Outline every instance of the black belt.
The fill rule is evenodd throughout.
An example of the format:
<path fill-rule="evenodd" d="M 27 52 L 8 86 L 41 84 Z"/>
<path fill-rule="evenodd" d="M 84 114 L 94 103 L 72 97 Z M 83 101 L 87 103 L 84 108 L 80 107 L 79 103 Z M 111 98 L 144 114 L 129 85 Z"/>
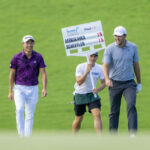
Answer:
<path fill-rule="evenodd" d="M 119 83 L 124 83 L 122 84 L 132 82 L 135 80 L 133 79 L 125 81 L 121 81 L 110 79 L 114 82 Z"/>

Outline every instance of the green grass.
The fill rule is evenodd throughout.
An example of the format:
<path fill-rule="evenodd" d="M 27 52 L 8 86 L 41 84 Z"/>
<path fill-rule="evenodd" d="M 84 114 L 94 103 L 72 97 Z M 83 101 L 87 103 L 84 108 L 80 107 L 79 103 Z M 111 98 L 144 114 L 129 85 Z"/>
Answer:
<path fill-rule="evenodd" d="M 148 150 L 150 145 L 149 140 L 150 140 L 150 136 L 146 134 L 145 135 L 141 134 L 135 138 L 131 138 L 126 134 L 122 134 L 119 136 L 111 136 L 109 135 L 97 136 L 91 133 L 84 133 L 75 136 L 70 134 L 71 133 L 55 133 L 51 132 L 43 133 L 36 133 L 30 138 L 19 138 L 16 134 L 12 133 L 8 132 L 10 133 L 2 133 L 0 136 L 0 141 L 1 149 L 8 150 L 12 149 L 15 150 L 20 150 L 20 149 L 24 150 L 28 149 L 29 150 L 34 150 L 32 149 L 40 150 L 42 149 L 47 150 L 51 149 L 58 150 L 69 150 L 84 149 L 89 150 L 93 149 L 97 150 L 101 149 L 108 150 L 127 150 L 125 149 L 132 150 L 142 150 L 140 149 Z"/>
<path fill-rule="evenodd" d="M 149 84 L 150 68 L 149 70 L 150 62 L 150 46 L 149 42 L 150 36 L 150 32 L 149 28 L 150 24 L 150 0 L 104 0 L 106 1 L 98 0 L 39 0 L 26 1 L 20 0 L 1 0 L 0 3 L 0 67 L 1 72 L 0 75 L 0 90 L 1 94 L 0 101 L 0 130 L 16 130 L 15 113 L 15 107 L 14 102 L 10 102 L 7 97 L 8 93 L 8 87 L 9 65 L 12 56 L 22 50 L 21 41 L 22 37 L 27 34 L 33 35 L 36 41 L 35 50 L 43 54 L 47 66 L 48 84 L 48 96 L 43 99 L 40 97 L 36 109 L 34 121 L 34 130 L 52 130 L 56 131 L 65 130 L 71 130 L 72 122 L 74 118 L 73 105 L 67 104 L 74 99 L 72 97 L 73 88 L 75 81 L 75 69 L 77 64 L 78 64 L 87 60 L 85 58 L 75 57 L 67 57 L 65 53 L 64 45 L 62 37 L 61 28 L 74 25 L 81 24 L 98 20 L 102 21 L 105 39 L 107 45 L 114 41 L 112 35 L 114 27 L 118 25 L 122 25 L 127 28 L 128 40 L 138 44 L 142 77 L 142 83 L 143 89 L 137 98 L 138 122 L 140 131 L 145 131 L 149 130 L 150 124 L 149 116 L 150 108 L 150 91 Z M 102 113 L 103 127 L 104 131 L 108 132 L 108 123 L 109 105 L 108 92 L 107 87 L 100 95 L 102 99 Z M 119 131 L 127 131 L 126 105 L 124 100 L 122 100 L 121 113 L 120 120 Z M 83 131 L 93 131 L 93 118 L 90 114 L 86 113 L 83 121 L 82 128 Z M 101 63 L 103 52 L 101 52 L 97 63 Z M 41 83 L 39 86 L 41 92 Z"/>

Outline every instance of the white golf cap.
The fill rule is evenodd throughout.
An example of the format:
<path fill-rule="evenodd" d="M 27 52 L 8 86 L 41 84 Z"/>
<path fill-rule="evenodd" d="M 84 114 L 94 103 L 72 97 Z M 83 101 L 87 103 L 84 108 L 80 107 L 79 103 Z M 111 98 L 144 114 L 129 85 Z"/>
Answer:
<path fill-rule="evenodd" d="M 96 52 L 92 54 L 89 56 L 94 55 L 98 56 L 98 52 Z"/>
<path fill-rule="evenodd" d="M 119 36 L 126 35 L 127 34 L 126 29 L 122 26 L 117 26 L 114 30 L 114 31 L 113 35 L 116 36 L 114 35 Z"/>
<path fill-rule="evenodd" d="M 23 37 L 22 42 L 26 43 L 27 41 L 32 40 L 34 41 L 34 39 L 31 35 L 27 35 Z"/>

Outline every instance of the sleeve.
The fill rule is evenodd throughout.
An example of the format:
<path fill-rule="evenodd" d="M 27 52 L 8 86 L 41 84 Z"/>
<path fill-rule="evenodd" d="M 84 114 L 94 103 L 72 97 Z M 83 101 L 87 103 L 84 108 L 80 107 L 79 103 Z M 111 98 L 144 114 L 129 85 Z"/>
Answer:
<path fill-rule="evenodd" d="M 16 71 L 17 67 L 17 61 L 16 56 L 13 56 L 13 57 L 10 63 L 10 67 L 11 69 L 15 69 Z"/>
<path fill-rule="evenodd" d="M 39 68 L 45 68 L 46 66 L 46 65 L 42 56 L 41 54 L 39 62 Z"/>
<path fill-rule="evenodd" d="M 102 71 L 102 67 L 100 68 L 99 79 L 103 80 L 104 78 L 103 72 Z"/>
<path fill-rule="evenodd" d="M 77 77 L 78 76 L 82 76 L 83 74 L 81 69 L 81 65 L 79 65 L 76 67 L 76 71 L 75 76 Z"/>
<path fill-rule="evenodd" d="M 133 62 L 135 63 L 139 61 L 139 58 L 138 53 L 137 46 L 135 46 L 134 51 Z"/>
<path fill-rule="evenodd" d="M 103 58 L 102 61 L 104 63 L 110 64 L 111 62 L 111 53 L 109 48 L 106 48 L 104 52 Z"/>

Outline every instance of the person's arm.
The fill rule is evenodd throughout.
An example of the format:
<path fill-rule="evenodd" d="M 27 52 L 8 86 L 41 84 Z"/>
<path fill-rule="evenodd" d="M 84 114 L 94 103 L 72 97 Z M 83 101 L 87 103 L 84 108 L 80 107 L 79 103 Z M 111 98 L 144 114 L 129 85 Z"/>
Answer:
<path fill-rule="evenodd" d="M 84 83 L 84 82 L 86 79 L 86 78 L 92 67 L 91 64 L 87 64 L 87 66 L 86 70 L 82 76 L 78 76 L 76 77 L 76 81 L 79 86 Z"/>
<path fill-rule="evenodd" d="M 14 100 L 13 93 L 13 88 L 15 77 L 16 70 L 15 69 L 11 69 L 10 71 L 9 80 L 9 93 L 8 97 L 12 102 Z"/>
<path fill-rule="evenodd" d="M 108 73 L 108 67 L 109 65 L 105 63 L 103 65 L 103 72 L 105 79 L 106 84 L 108 87 L 112 87 L 113 86 L 112 82 L 109 78 Z"/>
<path fill-rule="evenodd" d="M 140 67 L 138 62 L 135 62 L 133 65 L 135 76 L 136 76 L 137 84 L 141 84 L 141 78 Z"/>
<path fill-rule="evenodd" d="M 41 75 L 42 79 L 42 83 L 43 87 L 42 92 L 42 97 L 46 97 L 47 93 L 47 76 L 45 68 L 40 68 Z"/>
<path fill-rule="evenodd" d="M 106 87 L 105 80 L 103 80 L 105 79 L 101 80 L 101 84 L 98 88 L 94 88 L 93 91 L 94 94 L 96 94 L 101 91 Z"/>

